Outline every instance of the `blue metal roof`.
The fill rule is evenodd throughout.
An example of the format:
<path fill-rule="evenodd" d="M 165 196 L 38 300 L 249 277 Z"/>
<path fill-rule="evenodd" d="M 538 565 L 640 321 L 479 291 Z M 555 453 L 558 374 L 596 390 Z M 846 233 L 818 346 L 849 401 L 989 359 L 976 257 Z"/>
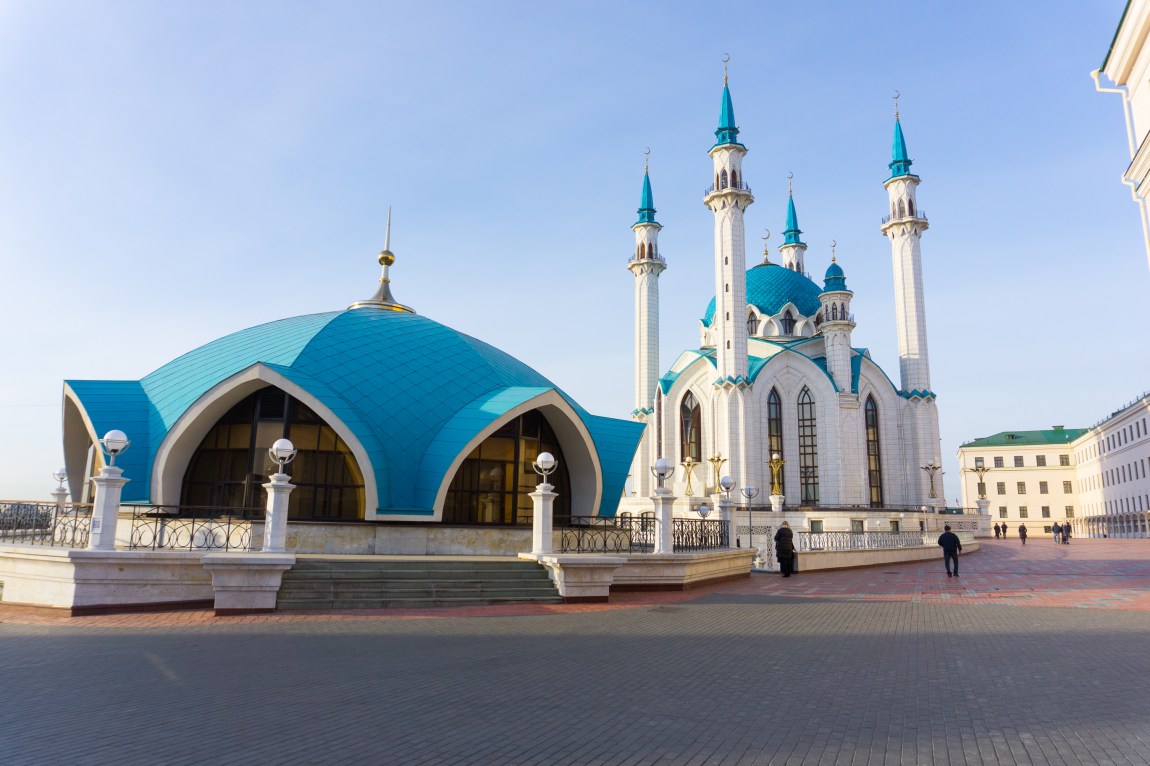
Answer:
<path fill-rule="evenodd" d="M 892 160 L 888 165 L 891 171 L 891 178 L 911 175 L 910 168 L 912 162 L 908 156 L 904 137 L 900 121 L 896 118 L 892 148 Z"/>
<path fill-rule="evenodd" d="M 845 275 L 841 267 L 833 260 L 825 273 L 824 282 L 824 292 L 841 291 L 848 291 L 845 281 Z"/>
<path fill-rule="evenodd" d="M 655 217 L 656 211 L 653 204 L 653 196 L 649 176 L 649 172 L 645 171 L 641 201 L 641 205 L 637 212 L 639 217 L 635 225 L 644 224 L 657 224 Z"/>
<path fill-rule="evenodd" d="M 195 401 L 216 384 L 260 362 L 308 391 L 336 414 L 354 433 L 370 456 L 379 492 L 379 512 L 432 514 L 435 496 L 447 466 L 473 436 L 514 407 L 548 390 L 555 390 L 570 403 L 592 436 L 602 466 L 604 490 L 599 513 L 613 515 L 643 425 L 591 416 L 538 372 L 498 349 L 420 315 L 363 308 L 283 319 L 237 332 L 190 351 L 138 381 L 69 381 L 99 435 L 118 427 L 133 439 L 133 447 L 118 462 L 132 481 L 124 489 L 124 501 L 148 500 L 153 457 L 170 429 Z"/>
<path fill-rule="evenodd" d="M 746 273 L 746 292 L 748 304 L 754 307 L 760 314 L 775 315 L 789 302 L 793 303 L 802 316 L 816 316 L 821 304 L 818 296 L 822 291 L 818 285 L 803 274 L 774 263 L 756 265 Z M 704 326 L 710 327 L 713 321 L 716 303 L 713 297 L 707 307 L 703 322 Z"/>
<path fill-rule="evenodd" d="M 788 195 L 788 208 L 786 222 L 786 229 L 784 232 L 784 245 L 798 244 L 802 245 L 799 235 L 802 233 L 797 224 L 797 215 L 793 199 L 793 195 Z"/>
<path fill-rule="evenodd" d="M 736 125 L 732 101 L 729 88 L 725 82 L 723 90 L 721 112 L 718 127 L 715 132 L 716 142 L 714 146 L 729 145 L 742 146 L 737 139 L 739 131 Z"/>

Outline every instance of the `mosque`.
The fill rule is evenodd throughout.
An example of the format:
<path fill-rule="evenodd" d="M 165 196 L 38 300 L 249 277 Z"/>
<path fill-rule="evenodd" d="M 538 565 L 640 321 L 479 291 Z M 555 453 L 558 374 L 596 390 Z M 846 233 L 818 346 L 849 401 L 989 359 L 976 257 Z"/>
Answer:
<path fill-rule="evenodd" d="M 650 174 L 645 172 L 635 232 L 635 250 L 628 267 L 635 277 L 635 421 L 646 426 L 632 465 L 630 495 L 622 501 L 621 512 L 643 513 L 656 484 L 650 466 L 663 457 L 678 468 L 670 483 L 679 516 L 692 511 L 717 491 L 720 476 L 728 474 L 739 488 L 760 488 L 762 506 L 768 494 L 781 495 L 784 509 L 798 511 L 816 508 L 939 508 L 943 502 L 934 485 L 940 459 L 938 413 L 930 380 L 920 239 L 929 224 L 915 197 L 920 178 L 913 173 L 896 107 L 890 176 L 884 181 L 890 207 L 880 229 L 892 247 L 900 371 L 896 386 L 865 349 L 852 346 L 856 322 L 844 269 L 833 256 L 820 285 L 809 277 L 793 193 L 788 198 L 784 239 L 773 262 L 765 249 L 762 262 L 746 269 L 744 216 L 754 197 L 742 164 L 748 148 L 741 143 L 726 75 L 715 145 L 710 148 L 714 180 L 703 200 L 714 214 L 714 293 L 699 323 L 699 346 L 682 352 L 664 373 L 659 364 L 659 277 L 669 264 L 660 253 Z M 777 487 L 769 462 L 776 454 L 779 468 Z M 746 495 L 732 497 L 747 504 Z"/>
<path fill-rule="evenodd" d="M 390 212 L 378 290 L 344 310 L 287 318 L 239 331 L 188 352 L 139 380 L 65 381 L 63 396 L 63 433 L 67 478 L 73 499 L 87 499 L 88 479 L 104 465 L 98 437 L 114 428 L 128 433 L 133 445 L 116 460 L 129 480 L 121 496 L 127 504 L 248 508 L 263 506 L 266 477 L 276 471 L 266 451 L 279 438 L 289 438 L 300 452 L 292 467 L 291 520 L 309 522 L 400 522 L 450 526 L 525 527 L 532 523 L 530 492 L 539 480 L 531 465 L 542 451 L 558 457 L 556 518 L 649 511 L 654 482 L 649 468 L 661 457 L 683 467 L 671 480 L 677 513 L 691 512 L 715 487 L 721 471 L 742 487 L 772 487 L 767 461 L 775 454 L 783 461 L 778 488 L 788 508 L 831 507 L 899 508 L 936 504 L 932 473 L 920 469 L 939 463 L 937 410 L 930 382 L 919 239 L 929 224 L 917 205 L 918 176 L 913 174 L 897 113 L 887 189 L 891 209 L 881 228 L 892 244 L 901 377 L 896 387 L 865 349 L 851 346 L 855 322 L 844 269 L 832 258 L 821 287 L 809 278 L 793 195 L 778 261 L 745 267 L 744 214 L 754 199 L 741 165 L 747 149 L 740 141 L 726 76 L 712 157 L 715 181 L 703 200 L 715 215 L 715 293 L 700 323 L 699 347 L 685 351 L 659 376 L 658 278 L 664 269 L 649 173 L 645 174 L 630 269 L 635 276 L 635 407 L 631 421 L 592 415 L 554 384 L 520 361 L 481 341 L 418 314 L 395 299 L 391 289 Z"/>

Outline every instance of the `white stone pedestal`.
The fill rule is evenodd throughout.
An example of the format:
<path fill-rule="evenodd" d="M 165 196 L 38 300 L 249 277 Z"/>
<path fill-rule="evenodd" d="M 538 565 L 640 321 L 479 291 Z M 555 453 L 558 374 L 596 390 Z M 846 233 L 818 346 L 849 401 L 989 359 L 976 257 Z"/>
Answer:
<path fill-rule="evenodd" d="M 986 498 L 976 500 L 976 505 L 978 512 L 978 535 L 989 537 L 991 533 L 992 526 L 989 509 L 990 504 L 990 500 Z"/>
<path fill-rule="evenodd" d="M 784 495 L 770 495 L 769 499 L 772 507 L 772 511 L 776 513 L 781 513 L 783 509 L 783 504 L 785 497 Z"/>
<path fill-rule="evenodd" d="M 263 485 L 268 492 L 262 552 L 267 553 L 286 553 L 286 533 L 289 497 L 295 486 L 290 483 L 290 476 L 283 473 L 278 473 L 271 476 L 269 482 Z"/>
<path fill-rule="evenodd" d="M 92 514 L 88 548 L 93 550 L 110 551 L 115 549 L 115 543 L 122 487 L 130 480 L 122 478 L 122 469 L 111 466 L 104 466 L 98 475 L 90 480 L 96 485 Z"/>
<path fill-rule="evenodd" d="M 670 490 L 664 487 L 657 489 L 652 498 L 655 507 L 656 527 L 656 534 L 653 553 L 658 554 L 673 554 L 673 503 L 675 499 Z"/>
<path fill-rule="evenodd" d="M 716 504 L 720 512 L 719 515 L 720 520 L 728 531 L 728 548 L 733 548 L 735 535 L 736 531 L 735 526 L 732 522 L 732 512 L 729 497 L 724 494 L 716 497 Z"/>
<path fill-rule="evenodd" d="M 214 606 L 216 614 L 238 614 L 274 611 L 283 573 L 294 565 L 295 556 L 291 554 L 251 553 L 220 553 L 203 555 L 202 566 L 211 573 L 214 596 Z"/>
<path fill-rule="evenodd" d="M 520 558 L 536 561 L 546 567 L 561 596 L 569 603 L 603 603 L 609 601 L 609 593 L 615 570 L 627 562 L 627 558 L 620 556 L 608 556 L 596 554 L 520 554 Z"/>
<path fill-rule="evenodd" d="M 532 554 L 540 555 L 553 553 L 553 511 L 554 501 L 557 495 L 553 490 L 553 485 L 545 482 L 536 485 L 536 491 L 529 494 L 533 502 Z"/>

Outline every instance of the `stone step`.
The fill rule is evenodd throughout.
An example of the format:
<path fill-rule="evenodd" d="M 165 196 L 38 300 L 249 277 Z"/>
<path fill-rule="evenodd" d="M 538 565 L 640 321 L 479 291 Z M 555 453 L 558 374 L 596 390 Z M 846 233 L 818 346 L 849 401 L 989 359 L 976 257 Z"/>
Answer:
<path fill-rule="evenodd" d="M 511 598 L 471 598 L 459 597 L 360 599 L 281 599 L 277 604 L 278 610 L 378 609 L 431 608 L 477 606 L 508 604 L 562 604 L 564 600 L 560 596 L 540 597 L 524 597 Z"/>
<path fill-rule="evenodd" d="M 442 570 L 432 568 L 399 570 L 387 568 L 368 569 L 362 568 L 301 569 L 294 567 L 283 575 L 291 579 L 329 579 L 351 577 L 362 579 L 385 579 L 402 580 L 439 579 L 446 580 L 455 579 L 464 580 L 480 578 L 498 580 L 511 580 L 534 579 L 547 576 L 539 568 L 507 570 L 487 570 L 483 571 L 450 569 Z"/>

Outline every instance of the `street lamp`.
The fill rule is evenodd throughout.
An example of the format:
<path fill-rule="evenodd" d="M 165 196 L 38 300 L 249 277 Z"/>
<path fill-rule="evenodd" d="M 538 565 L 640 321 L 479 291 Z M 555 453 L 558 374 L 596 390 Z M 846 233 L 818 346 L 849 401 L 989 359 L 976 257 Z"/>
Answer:
<path fill-rule="evenodd" d="M 976 464 L 974 468 L 963 467 L 963 471 L 975 473 L 978 478 L 977 489 L 978 499 L 982 500 L 987 498 L 985 492 L 986 488 L 984 476 L 992 469 L 984 465 L 980 465 Z"/>
<path fill-rule="evenodd" d="M 704 502 L 696 509 L 701 518 L 705 520 L 709 515 L 711 511 L 710 507 Z"/>
<path fill-rule="evenodd" d="M 686 488 L 684 494 L 689 497 L 693 496 L 692 480 L 693 476 L 693 468 L 698 464 L 693 458 L 689 457 L 681 464 L 684 469 L 686 474 Z"/>
<path fill-rule="evenodd" d="M 57 491 L 61 492 L 66 490 L 64 483 L 67 479 L 66 468 L 61 468 L 52 474 L 53 478 L 58 482 L 58 486 Z"/>
<path fill-rule="evenodd" d="M 102 451 L 109 459 L 109 466 L 114 466 L 114 462 L 116 457 L 126 451 L 130 445 L 130 441 L 124 432 L 117 429 L 113 429 L 105 434 L 104 438 L 99 441 L 100 447 Z"/>
<path fill-rule="evenodd" d="M 279 469 L 278 473 L 283 474 L 285 466 L 294 460 L 297 455 L 297 451 L 292 442 L 284 437 L 275 441 L 272 446 L 268 449 L 268 453 L 271 460 L 276 463 Z"/>
<path fill-rule="evenodd" d="M 657 486 L 658 490 L 664 490 L 664 482 L 674 474 L 675 468 L 666 458 L 658 458 L 650 470 L 657 480 Z"/>
<path fill-rule="evenodd" d="M 936 494 L 934 478 L 936 473 L 941 470 L 941 466 L 934 462 L 924 465 L 920 468 L 929 474 L 930 484 L 929 499 L 936 499 Z"/>
<path fill-rule="evenodd" d="M 741 494 L 748 500 L 748 519 L 749 547 L 753 547 L 753 506 L 751 502 L 759 493 L 759 489 L 751 484 L 740 488 Z"/>
<path fill-rule="evenodd" d="M 768 463 L 772 471 L 772 485 L 771 494 L 777 496 L 782 494 L 782 490 L 780 482 L 780 471 L 785 462 L 778 452 L 772 454 L 771 459 Z"/>
<path fill-rule="evenodd" d="M 555 471 L 557 467 L 557 461 L 551 453 L 546 452 L 542 452 L 532 464 L 534 471 L 542 477 L 542 482 L 547 484 L 549 475 Z"/>

